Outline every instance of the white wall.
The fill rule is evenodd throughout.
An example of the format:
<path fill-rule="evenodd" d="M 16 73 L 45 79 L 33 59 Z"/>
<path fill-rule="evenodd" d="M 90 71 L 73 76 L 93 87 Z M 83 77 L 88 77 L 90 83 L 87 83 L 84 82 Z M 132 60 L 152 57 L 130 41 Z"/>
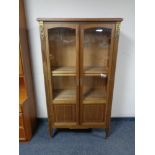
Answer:
<path fill-rule="evenodd" d="M 134 0 L 25 0 L 25 6 L 27 18 L 27 22 L 29 31 L 30 43 L 31 52 L 33 69 L 33 74 L 35 83 L 35 87 L 37 103 L 37 107 L 38 117 L 47 117 L 44 83 L 42 63 L 41 50 L 40 44 L 39 29 L 38 24 L 35 18 L 42 17 L 46 17 L 53 18 L 51 17 L 62 18 L 71 18 L 69 17 L 76 18 L 88 18 L 121 17 L 124 19 L 121 26 L 121 30 L 119 44 L 117 64 L 115 82 L 113 101 L 112 116 L 117 117 L 135 116 L 135 109 L 134 111 L 135 103 L 135 97 L 134 84 L 135 80 L 134 78 L 135 54 L 134 37 L 135 31 L 134 27 L 135 23 L 134 18 Z"/>

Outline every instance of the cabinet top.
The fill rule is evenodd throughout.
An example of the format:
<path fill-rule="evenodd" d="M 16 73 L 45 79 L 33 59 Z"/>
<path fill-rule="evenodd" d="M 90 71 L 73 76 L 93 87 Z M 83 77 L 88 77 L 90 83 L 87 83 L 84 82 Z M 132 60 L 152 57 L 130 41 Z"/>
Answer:
<path fill-rule="evenodd" d="M 123 18 L 37 18 L 37 21 L 52 22 L 119 22 L 123 21 Z"/>

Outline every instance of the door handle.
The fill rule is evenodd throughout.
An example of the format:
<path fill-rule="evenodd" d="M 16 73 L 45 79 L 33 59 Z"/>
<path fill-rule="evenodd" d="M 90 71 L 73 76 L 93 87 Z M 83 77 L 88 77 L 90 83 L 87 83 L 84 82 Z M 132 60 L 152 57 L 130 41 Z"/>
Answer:
<path fill-rule="evenodd" d="M 104 74 L 102 73 L 100 74 L 101 78 L 106 78 L 107 76 L 107 74 Z"/>

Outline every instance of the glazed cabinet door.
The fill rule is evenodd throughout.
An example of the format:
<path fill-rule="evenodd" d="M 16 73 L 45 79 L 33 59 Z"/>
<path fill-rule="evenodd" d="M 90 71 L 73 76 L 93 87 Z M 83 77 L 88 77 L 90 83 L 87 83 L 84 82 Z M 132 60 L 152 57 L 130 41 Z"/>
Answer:
<path fill-rule="evenodd" d="M 106 115 L 108 100 L 108 94 L 109 80 L 111 79 L 110 74 L 112 61 L 113 41 L 114 32 L 115 28 L 114 24 L 84 24 L 80 25 L 80 121 L 81 125 L 102 126 L 104 126 L 106 121 Z"/>
<path fill-rule="evenodd" d="M 49 110 L 52 115 L 52 126 L 55 127 L 66 127 L 75 126 L 78 124 L 79 112 L 78 114 L 79 108 L 79 60 L 78 62 L 79 56 L 79 25 L 75 24 L 53 24 L 47 23 L 49 24 L 45 24 L 46 47 L 47 65 L 47 75 L 48 80 L 49 94 L 48 94 L 50 99 L 48 103 Z"/>

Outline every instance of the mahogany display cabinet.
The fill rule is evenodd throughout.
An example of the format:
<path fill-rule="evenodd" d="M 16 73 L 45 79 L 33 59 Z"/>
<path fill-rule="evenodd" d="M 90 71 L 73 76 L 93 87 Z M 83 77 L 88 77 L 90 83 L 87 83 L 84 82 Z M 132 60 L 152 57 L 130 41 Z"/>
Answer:
<path fill-rule="evenodd" d="M 40 28 L 40 32 L 42 55 L 45 85 L 48 116 L 49 131 L 52 136 L 53 134 L 53 128 L 68 128 L 73 129 L 96 128 L 104 128 L 106 132 L 107 137 L 109 133 L 111 114 L 113 90 L 114 84 L 116 61 L 120 28 L 120 24 L 123 18 L 74 18 L 65 19 L 55 18 L 50 19 L 48 18 L 39 18 L 38 20 Z"/>

